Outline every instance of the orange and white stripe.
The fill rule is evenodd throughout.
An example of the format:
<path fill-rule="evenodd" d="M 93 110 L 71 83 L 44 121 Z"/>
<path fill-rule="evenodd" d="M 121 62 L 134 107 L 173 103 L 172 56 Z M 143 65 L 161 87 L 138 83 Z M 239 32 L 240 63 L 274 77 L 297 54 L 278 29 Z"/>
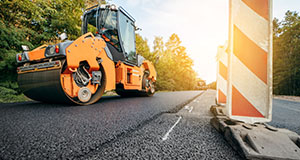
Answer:
<path fill-rule="evenodd" d="M 226 104 L 227 86 L 227 78 L 228 74 L 227 70 L 228 58 L 228 53 L 226 53 L 227 44 L 223 45 L 225 46 L 220 46 L 218 47 L 217 60 L 217 104 L 220 105 L 224 105 Z"/>
<path fill-rule="evenodd" d="M 230 22 L 229 45 L 230 51 L 228 64 L 228 71 L 227 110 L 229 117 L 232 119 L 243 121 L 248 123 L 263 122 L 267 122 L 271 121 L 272 113 L 272 22 L 272 0 L 230 0 Z"/>

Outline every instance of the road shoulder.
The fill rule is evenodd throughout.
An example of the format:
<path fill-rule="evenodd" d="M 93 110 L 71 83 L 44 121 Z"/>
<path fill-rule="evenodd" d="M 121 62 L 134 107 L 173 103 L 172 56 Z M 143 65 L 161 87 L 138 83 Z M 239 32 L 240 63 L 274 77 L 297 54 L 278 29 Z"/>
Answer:
<path fill-rule="evenodd" d="M 274 99 L 285 100 L 289 101 L 300 102 L 300 96 L 293 96 L 279 95 L 274 95 L 273 97 Z"/>
<path fill-rule="evenodd" d="M 215 91 L 208 91 L 203 94 L 185 106 L 177 113 L 166 113 L 149 122 L 139 129 L 135 131 L 122 136 L 115 141 L 108 143 L 104 145 L 96 151 L 84 158 L 85 159 L 163 159 L 241 159 L 237 153 L 227 144 L 225 140 L 210 124 L 210 119 L 213 117 L 209 110 L 210 105 L 214 103 Z"/>

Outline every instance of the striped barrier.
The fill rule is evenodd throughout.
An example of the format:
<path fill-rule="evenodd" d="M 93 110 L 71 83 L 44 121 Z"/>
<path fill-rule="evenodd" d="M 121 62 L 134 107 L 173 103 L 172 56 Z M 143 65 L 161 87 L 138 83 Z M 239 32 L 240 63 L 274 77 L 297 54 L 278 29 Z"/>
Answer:
<path fill-rule="evenodd" d="M 272 111 L 272 22 L 272 0 L 230 0 L 230 7 L 229 52 L 228 78 L 227 103 L 227 115 L 232 119 L 243 121 L 247 123 L 263 122 L 267 122 L 271 121 Z"/>
<path fill-rule="evenodd" d="M 227 86 L 227 74 L 228 53 L 226 53 L 227 44 L 223 45 L 225 46 L 220 46 L 218 47 L 217 60 L 217 104 L 220 105 L 224 105 L 226 104 Z"/>

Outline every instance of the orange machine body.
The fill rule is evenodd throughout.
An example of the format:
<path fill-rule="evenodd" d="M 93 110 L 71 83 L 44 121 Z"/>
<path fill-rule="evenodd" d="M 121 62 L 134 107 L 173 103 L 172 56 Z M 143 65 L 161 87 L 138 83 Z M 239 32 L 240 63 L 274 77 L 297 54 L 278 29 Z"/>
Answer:
<path fill-rule="evenodd" d="M 116 84 L 122 84 L 124 85 L 124 89 L 129 90 L 141 90 L 142 88 L 142 81 L 143 75 L 145 71 L 146 70 L 150 72 L 150 74 L 147 79 L 151 79 L 154 83 L 156 80 L 156 72 L 151 62 L 146 60 L 146 62 L 145 60 L 141 66 L 142 67 L 134 66 L 126 65 L 126 64 L 119 61 L 116 65 Z"/>
<path fill-rule="evenodd" d="M 82 105 L 87 105 L 95 103 L 102 97 L 105 91 L 115 90 L 117 94 L 123 97 L 134 96 L 145 96 L 150 97 L 155 94 L 156 71 L 153 64 L 140 55 L 136 54 L 135 30 L 136 32 L 135 19 L 123 8 L 110 3 L 105 5 L 95 5 L 85 10 L 82 16 L 82 26 L 81 30 L 83 35 L 78 38 L 74 41 L 67 40 L 66 32 L 58 36 L 63 41 L 57 44 L 43 45 L 31 51 L 26 45 L 22 45 L 23 52 L 16 55 L 18 78 L 18 84 L 24 95 L 34 100 L 49 103 L 66 103 Z"/>
<path fill-rule="evenodd" d="M 88 33 L 83 35 L 76 40 L 70 45 L 65 49 L 66 56 L 66 60 L 67 68 L 61 73 L 60 77 L 61 85 L 63 89 L 67 95 L 73 98 L 78 96 L 78 92 L 80 88 L 74 81 L 72 74 L 79 66 L 80 62 L 85 61 L 89 64 L 90 67 L 88 72 L 97 71 L 102 67 L 104 71 L 105 77 L 105 91 L 115 90 L 117 84 L 122 84 L 125 90 L 142 90 L 142 84 L 143 76 L 146 69 L 149 73 L 148 79 L 154 82 L 156 81 L 156 72 L 154 67 L 152 63 L 148 60 L 144 60 L 141 66 L 129 65 L 124 63 L 120 61 L 117 63 L 113 62 L 107 55 L 105 50 L 106 44 L 104 40 L 99 37 L 95 37 L 92 33 Z M 42 46 L 28 53 L 29 61 L 35 61 L 45 59 L 45 48 L 46 47 Z M 86 86 L 91 92 L 93 94 L 97 91 L 98 85 L 94 85 L 90 83 Z M 99 63 L 96 59 L 101 60 L 101 66 Z"/>

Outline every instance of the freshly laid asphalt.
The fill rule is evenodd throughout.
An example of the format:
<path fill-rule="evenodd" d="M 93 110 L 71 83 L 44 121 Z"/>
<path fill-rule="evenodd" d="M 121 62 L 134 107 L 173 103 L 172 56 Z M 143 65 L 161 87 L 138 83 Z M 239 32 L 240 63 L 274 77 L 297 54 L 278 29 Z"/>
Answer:
<path fill-rule="evenodd" d="M 95 104 L 87 106 L 73 106 L 54 104 L 47 104 L 36 102 L 30 102 L 6 104 L 0 104 L 0 159 L 242 159 L 230 146 L 224 139 L 208 122 L 213 117 L 209 110 L 210 106 L 214 103 L 215 95 L 215 91 L 210 90 L 205 92 L 197 91 L 173 92 L 161 92 L 152 97 L 123 98 L 116 96 L 106 97 Z M 300 103 L 274 99 L 273 102 L 273 120 L 270 124 L 276 127 L 287 128 L 300 134 L 300 122 L 299 124 Z"/>
<path fill-rule="evenodd" d="M 300 135 L 300 102 L 297 102 L 285 100 L 273 99 L 273 109 L 272 120 L 269 124 L 275 127 L 281 128 L 285 128 L 295 132 Z"/>
<path fill-rule="evenodd" d="M 213 117 L 209 110 L 210 105 L 214 103 L 215 91 L 207 91 L 195 99 L 190 103 L 186 105 L 179 111 L 175 113 L 166 113 L 151 121 L 141 128 L 129 134 L 124 135 L 111 143 L 106 144 L 101 148 L 93 153 L 83 158 L 86 159 L 91 159 L 95 160 L 100 159 L 171 159 L 169 160 L 177 159 L 210 159 L 221 160 L 225 159 L 232 160 L 241 159 L 241 158 L 215 129 L 210 124 L 210 119 Z"/>
<path fill-rule="evenodd" d="M 187 92 L 164 92 L 158 93 L 151 97 L 121 98 L 117 96 L 104 98 L 95 104 L 87 106 L 70 106 L 54 104 L 47 104 L 36 102 L 31 102 L 7 104 L 0 104 L 0 159 L 63 159 L 68 158 L 73 159 L 80 158 L 102 147 L 102 145 L 116 139 L 123 134 L 128 133 L 136 129 L 140 126 L 165 112 L 171 111 L 185 103 L 201 93 L 200 91 L 189 91 Z"/>

